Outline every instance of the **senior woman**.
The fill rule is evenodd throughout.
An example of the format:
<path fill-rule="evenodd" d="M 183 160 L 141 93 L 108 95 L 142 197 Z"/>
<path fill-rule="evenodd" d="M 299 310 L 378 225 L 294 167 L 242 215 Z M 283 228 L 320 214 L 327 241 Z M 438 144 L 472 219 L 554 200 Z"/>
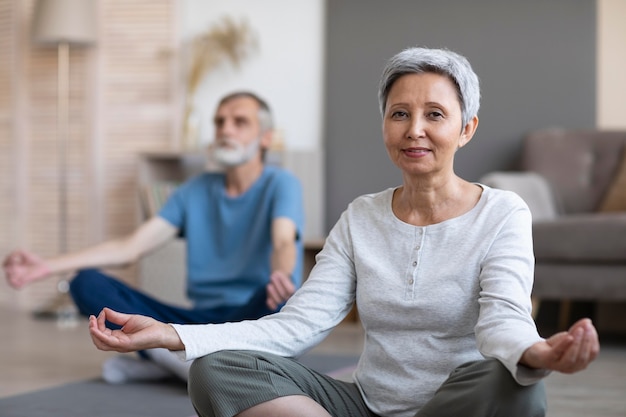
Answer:
<path fill-rule="evenodd" d="M 403 185 L 354 199 L 332 230 L 308 280 L 279 313 L 254 321 L 213 325 L 167 325 L 146 317 L 125 315 L 107 309 L 89 321 L 91 336 L 98 349 L 126 351 L 157 347 L 179 350 L 186 360 L 194 359 L 188 384 L 191 400 L 200 416 L 374 416 L 397 417 L 430 416 L 520 417 L 543 416 L 547 410 L 542 379 L 553 370 L 569 373 L 584 369 L 596 356 L 599 350 L 598 335 L 588 318 L 575 323 L 569 331 L 541 339 L 532 320 L 530 299 L 534 263 L 529 209 L 517 195 L 466 181 L 454 173 L 454 154 L 472 139 L 477 127 L 480 94 L 478 78 L 465 58 L 448 50 L 413 48 L 400 52 L 388 62 L 381 79 L 379 95 L 384 145 L 391 160 L 402 171 Z M 292 360 L 318 343 L 345 317 L 356 299 L 365 334 L 365 345 L 352 382 L 342 382 L 316 372 Z M 123 325 L 121 330 L 106 329 L 105 319 Z"/>

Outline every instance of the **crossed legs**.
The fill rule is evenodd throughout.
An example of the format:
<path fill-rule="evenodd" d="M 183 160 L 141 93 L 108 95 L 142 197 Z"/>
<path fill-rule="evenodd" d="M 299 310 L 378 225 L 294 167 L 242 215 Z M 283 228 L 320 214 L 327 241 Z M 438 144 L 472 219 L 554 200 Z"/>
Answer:
<path fill-rule="evenodd" d="M 259 352 L 245 351 L 222 351 L 195 360 L 190 370 L 189 389 L 190 397 L 199 417 L 229 417 L 282 416 L 315 417 L 340 416 L 377 417 L 366 406 L 355 384 L 339 381 L 314 371 L 293 360 Z M 460 415 L 471 417 L 543 417 L 546 411 L 545 389 L 542 382 L 528 386 L 521 386 L 515 382 L 503 365 L 496 360 L 483 360 L 462 365 L 453 371 L 431 400 L 421 408 L 414 417 L 456 417 Z"/>

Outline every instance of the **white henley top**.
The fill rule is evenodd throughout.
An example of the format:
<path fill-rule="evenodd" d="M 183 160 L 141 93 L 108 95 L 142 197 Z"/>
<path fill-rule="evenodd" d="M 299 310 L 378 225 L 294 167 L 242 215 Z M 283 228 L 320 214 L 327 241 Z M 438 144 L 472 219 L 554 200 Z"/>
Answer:
<path fill-rule="evenodd" d="M 420 227 L 401 222 L 392 212 L 391 205 L 394 188 L 359 197 L 350 204 L 330 233 L 307 281 L 279 313 L 254 321 L 213 325 L 173 325 L 185 346 L 184 357 L 189 360 L 222 350 L 260 350 L 287 357 L 298 357 L 320 342 L 347 315 L 356 299 L 360 319 L 365 329 L 364 348 L 353 378 L 373 413 L 388 417 L 411 417 L 426 403 L 454 369 L 465 362 L 489 357 L 499 359 L 521 385 L 532 384 L 549 373 L 542 370 L 533 370 L 518 364 L 523 352 L 534 343 L 541 340 L 531 315 L 531 293 L 534 270 L 530 211 L 521 198 L 513 193 L 480 185 L 483 189 L 480 200 L 474 208 L 462 215 L 436 224 Z"/>

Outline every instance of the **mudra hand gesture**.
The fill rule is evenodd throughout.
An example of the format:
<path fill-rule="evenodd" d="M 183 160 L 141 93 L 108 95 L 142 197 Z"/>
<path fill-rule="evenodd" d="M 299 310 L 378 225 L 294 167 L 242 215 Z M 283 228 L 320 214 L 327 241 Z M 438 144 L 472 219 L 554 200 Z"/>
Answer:
<path fill-rule="evenodd" d="M 566 331 L 557 333 L 544 341 L 536 343 L 526 350 L 521 358 L 521 362 L 526 365 L 534 368 L 547 369 L 569 374 L 584 370 L 597 356 L 600 349 L 599 340 L 597 332 L 591 321 L 585 318 L 578 321 Z"/>
<path fill-rule="evenodd" d="M 89 331 L 94 344 L 99 349 L 105 351 L 130 352 L 154 348 L 165 348 L 171 350 L 183 350 L 184 346 L 173 327 L 146 316 L 123 314 L 105 307 L 96 318 L 93 314 L 89 319 Z M 121 329 L 110 329 L 106 327 L 106 321 L 119 325 Z"/>

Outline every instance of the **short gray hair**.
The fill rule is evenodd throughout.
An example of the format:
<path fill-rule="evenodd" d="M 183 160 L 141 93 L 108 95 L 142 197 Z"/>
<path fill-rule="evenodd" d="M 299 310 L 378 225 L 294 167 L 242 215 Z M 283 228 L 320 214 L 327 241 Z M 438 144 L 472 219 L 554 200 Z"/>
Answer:
<path fill-rule="evenodd" d="M 463 128 L 475 116 L 477 116 L 480 105 L 480 88 L 478 78 L 467 59 L 463 56 L 446 49 L 434 49 L 418 47 L 406 49 L 392 57 L 388 62 L 383 72 L 379 86 L 378 96 L 381 115 L 384 116 L 388 95 L 394 83 L 402 76 L 408 74 L 435 73 L 449 77 L 455 83 L 462 112 L 462 118 Z"/>
<path fill-rule="evenodd" d="M 248 91 L 236 91 L 223 97 L 218 104 L 218 108 L 222 106 L 225 103 L 234 99 L 243 98 L 249 98 L 255 101 L 259 105 L 258 117 L 261 133 L 264 133 L 269 130 L 272 130 L 274 126 L 271 110 L 267 102 L 257 95 Z"/>

